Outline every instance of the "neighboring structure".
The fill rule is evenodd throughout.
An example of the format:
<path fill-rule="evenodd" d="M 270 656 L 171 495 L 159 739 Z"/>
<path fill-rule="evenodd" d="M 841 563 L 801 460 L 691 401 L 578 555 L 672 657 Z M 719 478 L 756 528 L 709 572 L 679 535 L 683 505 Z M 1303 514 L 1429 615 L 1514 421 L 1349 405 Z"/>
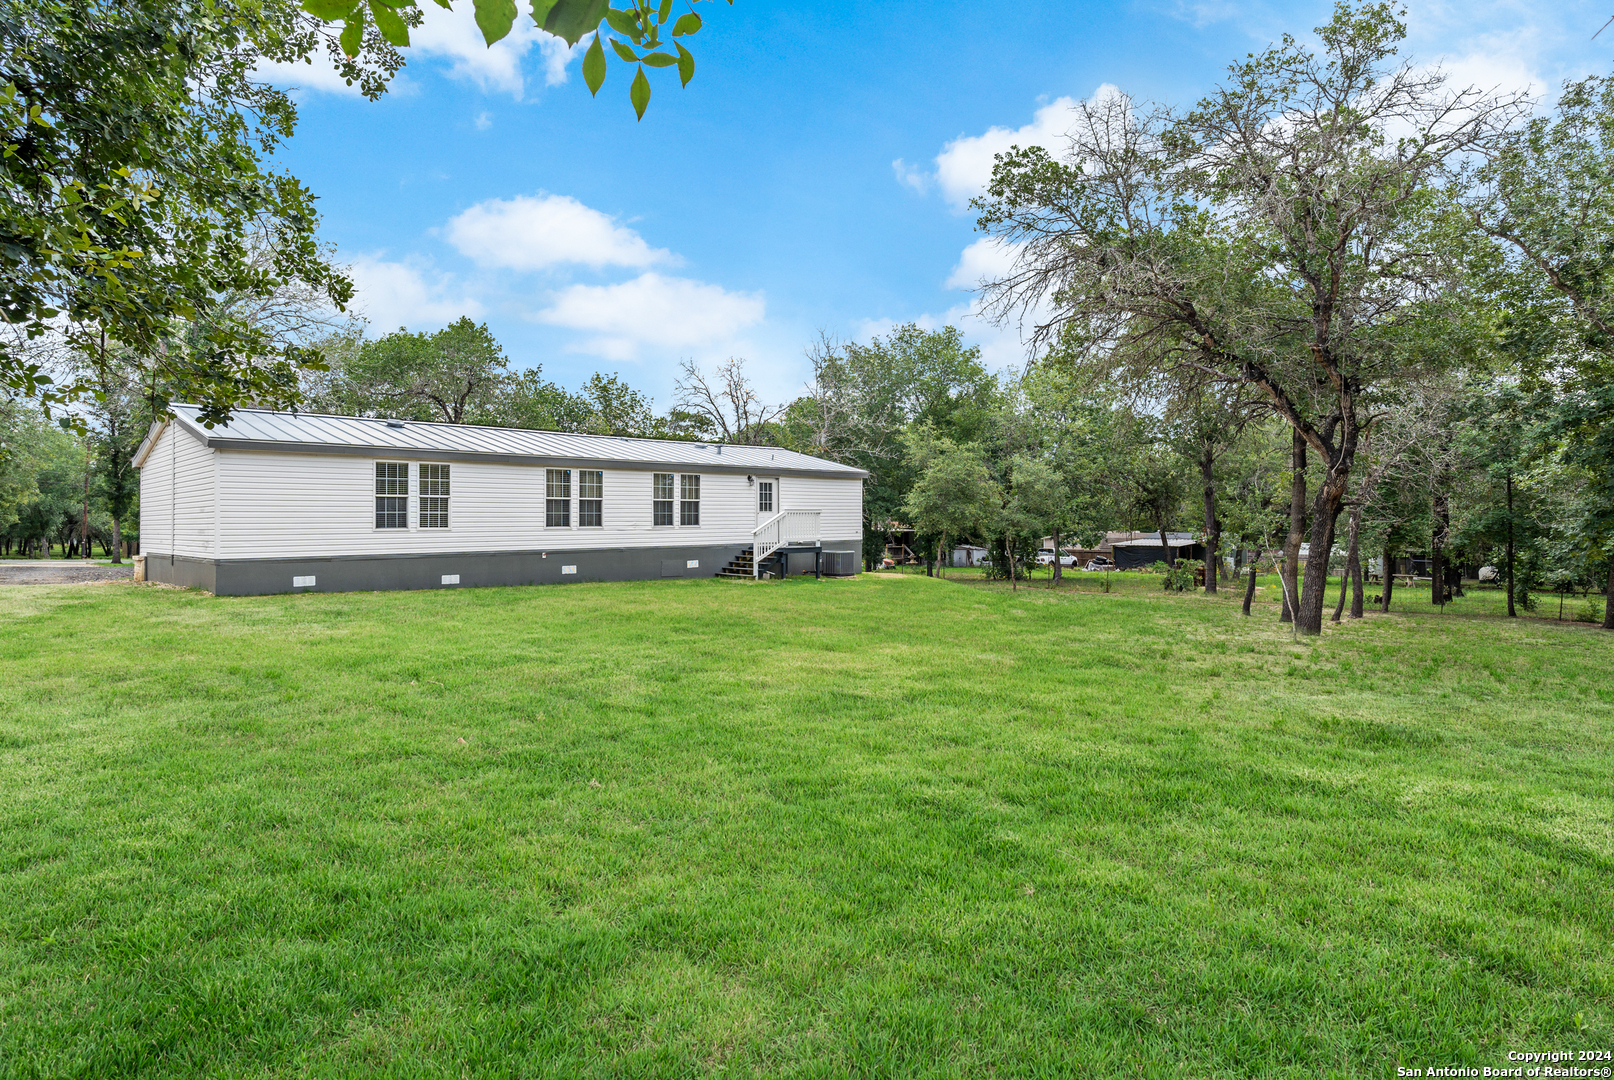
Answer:
<path fill-rule="evenodd" d="M 1113 552 L 1112 557 L 1117 567 L 1123 570 L 1145 568 L 1155 563 L 1168 561 L 1166 547 L 1161 542 L 1159 533 L 1112 533 L 1106 539 Z M 1204 545 L 1196 540 L 1195 534 L 1188 532 L 1177 533 L 1167 531 L 1166 538 L 1175 559 L 1204 560 L 1206 553 Z"/>
<path fill-rule="evenodd" d="M 983 546 L 965 544 L 954 547 L 951 553 L 951 561 L 949 565 L 956 568 L 972 567 L 984 564 L 989 558 L 989 550 Z"/>
<path fill-rule="evenodd" d="M 176 405 L 174 419 L 155 425 L 133 459 L 141 474 L 141 544 L 149 580 L 199 587 L 221 595 L 447 587 L 670 577 L 708 577 L 749 552 L 761 570 L 812 571 L 819 550 L 862 551 L 862 470 L 782 449 L 251 410 L 237 411 L 227 425 L 205 429 L 194 406 Z"/>

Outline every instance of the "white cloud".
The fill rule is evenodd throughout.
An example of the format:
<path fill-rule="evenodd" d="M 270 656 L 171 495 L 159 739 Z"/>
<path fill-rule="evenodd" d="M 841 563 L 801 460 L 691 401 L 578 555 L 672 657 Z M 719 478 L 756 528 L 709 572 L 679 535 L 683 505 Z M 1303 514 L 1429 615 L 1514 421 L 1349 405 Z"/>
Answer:
<path fill-rule="evenodd" d="M 448 11 L 435 4 L 422 4 L 423 23 L 411 31 L 411 45 L 405 54 L 412 64 L 419 57 L 432 57 L 448 61 L 450 77 L 473 81 L 483 92 L 505 92 L 520 101 L 527 89 L 526 59 L 536 44 L 544 85 L 553 87 L 568 82 L 568 63 L 592 42 L 591 34 L 570 49 L 559 37 L 540 31 L 524 11 L 518 15 L 508 35 L 489 48 L 474 20 L 474 5 L 465 2 Z M 256 75 L 277 86 L 358 96 L 359 88 L 347 85 L 321 49 L 308 64 L 258 61 Z M 394 93 L 408 89 L 407 74 L 400 74 L 391 85 Z"/>
<path fill-rule="evenodd" d="M 551 306 L 534 315 L 535 320 L 549 325 L 588 332 L 596 335 L 576 348 L 611 360 L 633 360 L 644 346 L 670 350 L 699 348 L 729 341 L 741 330 L 763 320 L 766 305 L 761 294 L 730 292 L 716 285 L 649 272 L 627 282 L 603 286 L 573 285 L 557 293 Z"/>
<path fill-rule="evenodd" d="M 403 262 L 387 261 L 378 254 L 364 254 L 354 259 L 350 268 L 357 292 L 351 308 L 368 319 L 372 333 L 388 333 L 402 326 L 417 330 L 438 328 L 462 316 L 480 318 L 485 312 L 484 305 L 458 287 L 451 277 L 434 271 L 418 260 Z"/>
<path fill-rule="evenodd" d="M 597 269 L 609 266 L 640 268 L 678 261 L 669 251 L 651 248 L 635 231 L 616 224 L 612 218 L 568 196 L 539 194 L 508 199 L 492 199 L 476 204 L 450 220 L 445 231 L 450 244 L 481 265 L 519 270 L 537 270 L 568 263 L 585 265 Z"/>
<path fill-rule="evenodd" d="M 476 116 L 473 121 L 475 128 L 480 131 L 488 130 L 492 125 L 493 121 L 490 113 L 486 111 L 482 111 Z"/>
<path fill-rule="evenodd" d="M 921 195 L 928 193 L 932 178 L 918 167 L 909 165 L 903 159 L 899 158 L 892 162 L 893 171 L 899 183 L 910 187 Z"/>
<path fill-rule="evenodd" d="M 411 32 L 412 46 L 422 53 L 446 59 L 450 64 L 450 76 L 474 82 L 481 90 L 507 93 L 520 101 L 527 87 L 522 63 L 536 44 L 546 86 L 562 85 L 568 78 L 567 66 L 572 56 L 585 49 L 591 39 L 586 38 L 574 49 L 569 49 L 562 39 L 539 30 L 525 12 L 519 13 L 507 36 L 489 47 L 475 21 L 473 4 L 463 3 L 448 11 L 433 4 L 422 4 L 423 24 Z"/>
<path fill-rule="evenodd" d="M 985 281 L 999 280 L 1009 273 L 1018 257 L 1020 249 L 1015 245 L 1005 243 L 993 237 L 985 237 L 974 242 L 964 249 L 957 264 L 943 284 L 948 289 L 976 289 Z"/>
<path fill-rule="evenodd" d="M 347 95 L 357 97 L 362 95 L 358 85 L 348 85 L 336 69 L 325 52 L 321 50 L 312 56 L 309 62 L 284 62 L 260 60 L 255 65 L 254 76 L 274 86 L 286 89 L 293 93 L 314 91 Z"/>
<path fill-rule="evenodd" d="M 970 199 L 982 193 L 990 181 L 995 155 L 1015 147 L 1044 146 L 1056 151 L 1072 120 L 1071 111 L 1077 103 L 1071 98 L 1063 96 L 1037 109 L 1031 123 L 1014 130 L 994 126 L 981 135 L 960 137 L 948 143 L 936 159 L 936 179 L 945 198 L 957 208 L 962 209 Z"/>

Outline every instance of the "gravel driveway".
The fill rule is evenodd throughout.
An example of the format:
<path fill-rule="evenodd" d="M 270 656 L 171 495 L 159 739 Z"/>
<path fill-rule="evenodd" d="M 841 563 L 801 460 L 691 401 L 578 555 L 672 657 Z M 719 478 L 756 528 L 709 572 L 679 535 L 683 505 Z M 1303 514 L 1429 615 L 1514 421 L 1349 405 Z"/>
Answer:
<path fill-rule="evenodd" d="M 119 580 L 133 580 L 133 564 L 113 566 L 89 565 L 59 560 L 32 562 L 0 562 L 0 585 L 21 585 L 82 583 Z"/>

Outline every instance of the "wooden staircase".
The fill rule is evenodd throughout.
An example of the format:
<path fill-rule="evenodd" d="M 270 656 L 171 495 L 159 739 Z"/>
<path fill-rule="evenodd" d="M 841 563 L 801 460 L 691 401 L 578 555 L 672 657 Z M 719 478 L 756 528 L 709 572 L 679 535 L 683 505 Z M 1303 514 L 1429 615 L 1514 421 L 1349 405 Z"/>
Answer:
<path fill-rule="evenodd" d="M 717 572 L 716 577 L 751 580 L 756 576 L 753 558 L 753 548 L 748 547 Z"/>

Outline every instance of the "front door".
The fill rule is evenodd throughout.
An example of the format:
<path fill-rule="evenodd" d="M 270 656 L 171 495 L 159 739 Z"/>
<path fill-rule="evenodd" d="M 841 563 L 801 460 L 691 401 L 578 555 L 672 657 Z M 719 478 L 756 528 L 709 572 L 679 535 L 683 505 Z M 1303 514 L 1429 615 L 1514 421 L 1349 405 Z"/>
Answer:
<path fill-rule="evenodd" d="M 756 485 L 756 521 L 759 526 L 777 515 L 780 511 L 779 498 L 779 483 L 777 477 L 758 477 Z"/>

